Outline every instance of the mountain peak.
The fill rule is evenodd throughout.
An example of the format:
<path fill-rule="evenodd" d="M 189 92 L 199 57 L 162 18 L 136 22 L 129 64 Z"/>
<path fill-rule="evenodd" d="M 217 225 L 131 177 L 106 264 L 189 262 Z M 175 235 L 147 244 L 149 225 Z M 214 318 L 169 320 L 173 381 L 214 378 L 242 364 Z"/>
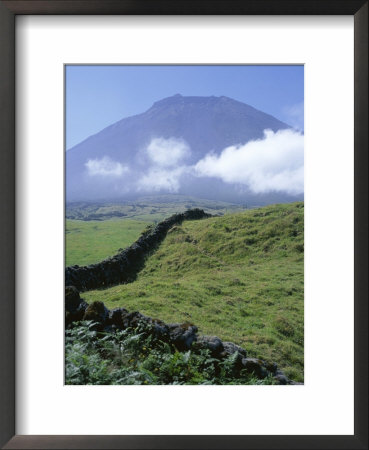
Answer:
<path fill-rule="evenodd" d="M 160 106 L 164 106 L 177 103 L 183 99 L 184 97 L 180 94 L 178 93 L 174 95 L 157 101 L 151 106 L 153 107 Z"/>
<path fill-rule="evenodd" d="M 242 144 L 263 138 L 265 129 L 276 131 L 290 127 L 275 118 L 244 103 L 226 96 L 186 96 L 179 93 L 154 103 L 148 110 L 138 115 L 122 119 L 118 122 L 108 127 L 74 147 L 73 151 L 67 151 L 67 176 L 68 200 L 79 200 L 103 198 L 111 198 L 112 192 L 116 192 L 117 197 L 136 194 L 137 179 L 141 179 L 144 173 L 151 177 L 156 177 L 155 154 L 174 148 L 174 143 L 179 143 L 180 149 L 173 150 L 174 154 L 184 146 L 189 149 L 186 158 L 186 165 L 195 165 L 210 152 L 218 154 L 229 146 Z M 203 198 L 214 198 L 214 192 L 218 193 L 218 199 L 233 201 L 243 197 L 233 185 L 229 186 L 222 182 L 183 175 L 184 182 L 178 188 L 178 193 Z M 172 175 L 166 179 L 163 187 L 153 188 L 166 192 L 165 189 L 176 189 L 180 176 Z M 162 143 L 164 147 L 157 148 L 157 142 Z M 151 187 L 141 187 L 150 193 Z M 153 141 L 151 151 L 147 150 Z"/>
<path fill-rule="evenodd" d="M 227 104 L 230 105 L 242 105 L 243 108 L 254 108 L 249 105 L 236 100 L 226 96 L 184 96 L 178 93 L 174 95 L 160 100 L 155 102 L 150 109 L 154 109 L 158 107 L 165 107 L 175 105 L 201 105 L 223 105 Z"/>

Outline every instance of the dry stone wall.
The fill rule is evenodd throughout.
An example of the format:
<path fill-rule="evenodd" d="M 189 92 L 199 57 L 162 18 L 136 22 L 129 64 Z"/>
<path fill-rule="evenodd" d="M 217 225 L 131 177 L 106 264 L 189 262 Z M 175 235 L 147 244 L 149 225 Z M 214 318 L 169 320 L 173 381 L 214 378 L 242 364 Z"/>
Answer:
<path fill-rule="evenodd" d="M 196 220 L 211 217 L 211 214 L 206 213 L 200 209 L 193 209 L 182 213 L 176 214 L 161 222 L 149 232 L 141 235 L 139 239 L 129 247 L 123 250 L 117 254 L 104 260 L 99 263 L 81 267 L 77 265 L 67 267 L 65 270 L 65 286 L 75 286 L 81 292 L 133 281 L 136 277 L 138 272 L 143 268 L 144 262 L 147 256 L 162 242 L 170 228 L 181 223 L 185 220 Z"/>
<path fill-rule="evenodd" d="M 144 326 L 155 337 L 174 346 L 179 351 L 208 349 L 213 357 L 222 360 L 237 353 L 235 366 L 237 371 L 244 370 L 260 379 L 272 376 L 277 384 L 299 384 L 288 379 L 283 372 L 279 370 L 275 363 L 269 363 L 260 359 L 249 357 L 245 349 L 231 342 L 225 342 L 215 336 L 206 336 L 197 334 L 198 329 L 195 325 L 188 322 L 167 324 L 160 320 L 151 318 L 136 311 L 130 312 L 123 308 L 107 309 L 103 302 L 95 301 L 89 305 L 81 298 L 77 289 L 73 286 L 67 286 L 65 302 L 66 310 L 66 328 L 74 322 L 83 320 L 95 322 L 97 330 L 106 333 L 113 333 L 117 330 L 123 330 L 129 328 L 133 329 Z"/>

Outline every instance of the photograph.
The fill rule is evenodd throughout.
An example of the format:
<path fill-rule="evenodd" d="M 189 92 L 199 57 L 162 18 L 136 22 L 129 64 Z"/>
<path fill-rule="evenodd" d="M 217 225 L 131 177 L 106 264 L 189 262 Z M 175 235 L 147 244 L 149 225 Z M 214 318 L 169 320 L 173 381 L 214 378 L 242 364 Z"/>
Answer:
<path fill-rule="evenodd" d="M 97 0 L 76 1 L 0 0 L 0 146 L 3 213 L 1 223 L 2 273 L 1 279 L 0 449 L 174 448 L 190 450 L 241 449 L 368 449 L 368 244 L 368 0 L 233 1 L 229 2 Z M 337 362 L 345 363 L 336 374 Z"/>
<path fill-rule="evenodd" d="M 65 368 L 64 381 L 67 385 L 304 385 L 304 65 L 113 65 L 65 64 L 64 71 L 65 225 Z"/>

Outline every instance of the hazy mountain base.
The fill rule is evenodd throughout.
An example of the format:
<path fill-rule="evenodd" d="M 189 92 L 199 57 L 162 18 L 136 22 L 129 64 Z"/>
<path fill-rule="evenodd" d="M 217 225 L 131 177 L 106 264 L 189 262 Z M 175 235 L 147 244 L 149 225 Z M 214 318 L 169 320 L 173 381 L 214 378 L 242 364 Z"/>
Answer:
<path fill-rule="evenodd" d="M 303 231 L 303 203 L 273 206 L 194 222 L 189 221 L 172 228 L 158 250 L 146 262 L 145 267 L 135 282 L 104 290 L 85 292 L 84 297 L 89 303 L 100 299 L 110 308 L 121 306 L 171 322 L 190 320 L 198 325 L 201 333 L 217 336 L 245 347 L 250 355 L 270 361 L 275 361 L 288 377 L 297 381 L 303 381 L 303 254 L 304 250 Z"/>
<path fill-rule="evenodd" d="M 164 219 L 176 213 L 184 212 L 189 209 L 199 208 L 214 215 L 240 211 L 250 207 L 263 206 L 250 203 L 237 204 L 172 194 L 170 195 L 163 195 L 140 197 L 134 200 L 111 201 L 99 202 L 78 202 L 68 203 L 66 207 L 66 218 L 69 219 L 87 221 L 99 221 L 116 218 L 133 219 L 155 223 Z"/>

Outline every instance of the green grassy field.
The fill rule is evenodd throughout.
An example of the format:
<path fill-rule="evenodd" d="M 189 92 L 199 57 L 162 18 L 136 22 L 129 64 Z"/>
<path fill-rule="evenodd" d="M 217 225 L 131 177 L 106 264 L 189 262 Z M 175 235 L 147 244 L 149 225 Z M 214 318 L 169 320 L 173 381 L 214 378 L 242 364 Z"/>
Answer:
<path fill-rule="evenodd" d="M 304 213 L 303 202 L 289 204 L 278 205 L 197 221 L 186 221 L 180 226 L 173 227 L 160 247 L 147 261 L 145 267 L 135 282 L 103 290 L 86 292 L 81 295 L 88 302 L 101 299 L 109 308 L 121 306 L 170 322 L 190 321 L 198 326 L 200 333 L 218 336 L 222 339 L 234 342 L 244 347 L 253 356 L 275 362 L 294 381 L 303 381 L 304 291 Z M 102 234 L 98 237 L 93 229 L 89 239 L 95 239 L 95 245 L 99 244 Z M 86 251 L 81 244 L 78 252 L 82 254 Z M 121 240 L 117 248 L 125 246 Z"/>
<path fill-rule="evenodd" d="M 143 230 L 147 227 L 148 223 L 144 221 L 128 219 L 114 219 L 102 221 L 92 221 L 70 220 L 66 219 L 66 266 L 75 265 L 86 265 L 98 262 L 107 257 L 116 254 L 120 248 L 124 248 L 132 244 L 139 236 Z"/>

